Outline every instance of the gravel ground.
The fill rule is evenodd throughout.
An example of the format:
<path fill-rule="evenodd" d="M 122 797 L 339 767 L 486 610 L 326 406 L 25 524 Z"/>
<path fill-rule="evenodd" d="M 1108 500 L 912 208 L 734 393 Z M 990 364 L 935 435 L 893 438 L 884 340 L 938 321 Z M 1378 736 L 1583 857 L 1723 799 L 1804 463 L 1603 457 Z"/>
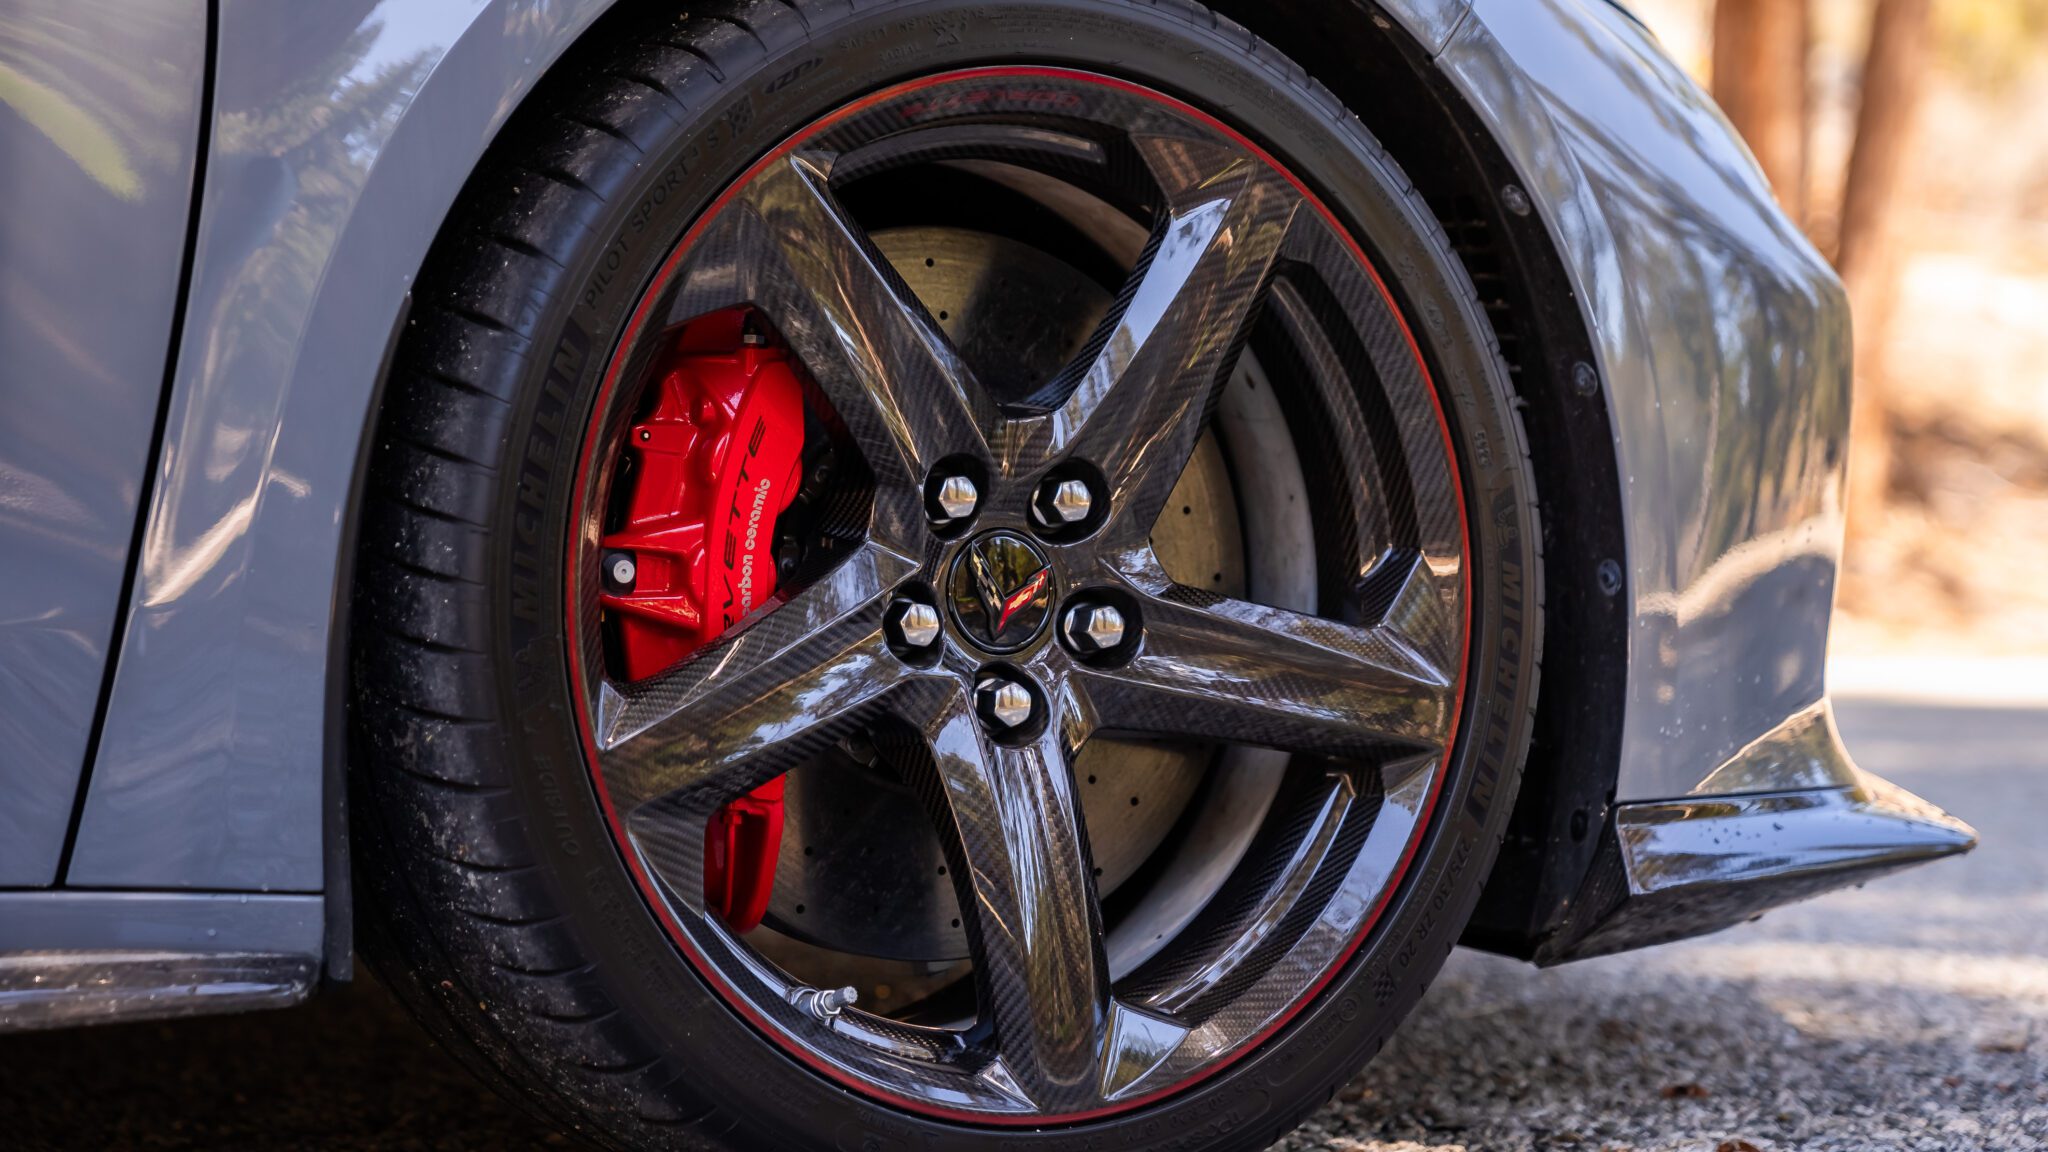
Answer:
<path fill-rule="evenodd" d="M 1539 972 L 1495 957 L 1460 951 L 1384 1055 L 1283 1148 L 1293 1152 L 1552 1149 L 1687 1152 L 2040 1149 L 2048 1145 L 2048 770 L 2048 712 L 1930 708 L 1861 701 L 1837 709 L 1847 742 L 1862 764 L 1973 822 L 1983 841 L 1977 852 L 1804 903 L 1706 939 Z"/>
<path fill-rule="evenodd" d="M 1986 844 L 1975 854 L 1814 901 L 1709 939 L 1542 972 L 1493 957 L 1460 951 L 1388 1052 L 1282 1148 L 1292 1152 L 1432 1152 L 1552 1149 L 1594 1152 L 2037 1149 L 2048 1145 L 2048 742 L 2048 714 L 1855 703 L 1841 708 L 1843 728 L 1862 763 L 1975 822 Z M 0 1038 L 0 1146 L 11 1149 L 518 1150 L 569 1146 L 563 1137 L 539 1132 L 436 1052 L 375 985 L 365 982 L 292 1012 Z"/>

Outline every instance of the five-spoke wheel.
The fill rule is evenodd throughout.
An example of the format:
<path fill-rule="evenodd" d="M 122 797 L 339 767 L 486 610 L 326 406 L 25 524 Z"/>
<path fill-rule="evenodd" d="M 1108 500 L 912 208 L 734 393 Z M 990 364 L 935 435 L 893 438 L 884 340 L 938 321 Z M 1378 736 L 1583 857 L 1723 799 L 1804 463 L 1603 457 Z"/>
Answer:
<path fill-rule="evenodd" d="M 1039 1123 L 1122 1109 L 1212 1074 L 1291 1016 L 1371 930 L 1430 817 L 1459 715 L 1467 637 L 1466 537 L 1449 429 L 1401 314 L 1352 236 L 1300 181 L 1233 129 L 1161 94 L 1080 71 L 978 69 L 903 84 L 823 118 L 756 163 L 680 243 L 633 315 L 596 406 L 568 604 L 589 758 L 623 848 L 684 955 L 749 1019 L 803 1061 L 863 1091 L 926 1113 Z M 804 455 L 828 493 L 775 492 L 767 516 L 802 505 L 773 595 L 658 672 L 618 659 L 620 623 L 645 613 L 601 565 L 623 554 L 614 528 L 660 479 L 639 439 L 677 351 L 742 354 L 701 335 L 708 316 L 784 355 L 802 384 Z M 727 852 L 718 816 L 768 785 L 829 805 L 832 773 L 871 773 L 919 797 L 925 823 L 895 832 L 935 841 L 964 953 L 906 939 L 892 948 L 795 923 L 807 905 L 750 933 L 706 879 Z M 1039 377 L 992 357 L 977 325 L 1003 323 L 987 278 L 1025 275 L 1053 257 L 983 258 L 981 295 L 959 300 L 935 275 L 946 240 L 898 202 L 876 229 L 861 208 L 940 166 L 1065 199 L 1114 273 L 1093 318 Z M 1291 507 L 1242 509 L 1299 525 L 1314 556 L 1307 577 L 1232 590 L 1161 555 L 1200 448 L 1233 403 L 1237 425 L 1263 419 L 1287 456 L 1227 463 L 1215 499 L 1232 501 L 1230 467 L 1292 469 Z M 1177 824 L 1106 898 L 1099 860 L 1118 826 L 1090 817 L 1078 764 L 1093 739 L 1194 748 L 1180 771 L 1248 776 L 1261 796 L 1209 829 L 1203 807 L 1232 805 L 1229 790 L 1184 779 Z M 908 1006 L 860 993 L 875 958 L 954 962 Z M 798 886 L 812 903 L 872 900 L 904 867 L 840 890 L 779 844 L 773 884 Z M 729 568 L 766 546 L 750 534 L 739 549 L 702 539 L 676 563 L 708 567 L 707 599 L 731 587 Z M 1174 861 L 1195 834 L 1221 855 Z M 1115 236 L 1136 233 L 1136 251 L 1114 260 Z"/>
<path fill-rule="evenodd" d="M 350 804 L 365 951 L 452 1051 L 560 1122 L 622 1149 L 1247 1152 L 1275 1141 L 1356 1072 L 1408 1013 L 1466 926 L 1508 827 L 1535 706 L 1543 614 L 1540 533 L 1517 405 L 1545 403 L 1542 355 L 1525 355 L 1520 399 L 1465 261 L 1499 261 L 1458 192 L 1460 140 L 1427 138 L 1407 104 L 1353 106 L 1429 167 L 1405 173 L 1342 102 L 1269 44 L 1196 5 L 1124 0 L 705 0 L 686 6 L 614 5 L 500 131 L 417 280 L 369 465 L 351 621 Z M 1363 43 L 1402 35 L 1334 2 Z"/>

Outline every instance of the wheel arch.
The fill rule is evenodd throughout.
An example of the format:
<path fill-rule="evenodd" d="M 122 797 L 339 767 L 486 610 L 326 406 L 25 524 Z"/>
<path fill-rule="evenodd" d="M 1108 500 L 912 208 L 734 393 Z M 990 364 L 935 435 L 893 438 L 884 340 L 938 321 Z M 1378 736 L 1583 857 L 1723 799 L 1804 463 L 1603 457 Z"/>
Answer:
<path fill-rule="evenodd" d="M 338 810 L 346 740 L 340 731 L 346 560 L 361 443 L 374 428 L 374 397 L 409 288 L 484 150 L 563 56 L 627 3 L 581 0 L 522 16 L 513 0 L 495 0 L 446 21 L 390 21 L 380 7 L 361 3 L 317 37 L 289 15 L 223 14 L 216 125 L 234 116 L 236 92 L 254 109 L 292 76 L 334 70 L 349 85 L 381 80 L 362 45 L 418 70 L 417 86 L 394 85 L 366 122 L 295 125 L 249 120 L 226 134 L 208 171 L 183 352 L 174 372 L 165 454 L 150 501 L 146 539 L 101 756 L 79 836 L 79 878 L 100 886 L 328 892 L 345 908 L 346 845 Z M 1450 170 L 1475 177 L 1431 196 L 1443 213 L 1506 166 L 1467 106 L 1429 64 L 1429 49 L 1347 5 L 1286 1 L 1222 6 L 1359 103 L 1406 96 L 1437 126 L 1466 125 Z M 1552 722 L 1539 717 L 1539 748 L 1505 859 L 1517 859 L 1527 825 L 1558 826 L 1545 781 L 1553 745 L 1580 749 L 1568 778 L 1612 773 L 1612 757 L 1597 740 L 1560 744 Z M 1551 284 L 1563 273 L 1542 227 L 1508 230 L 1508 251 Z M 1548 366 L 1587 344 L 1564 316 L 1532 320 Z M 1461 17 L 1458 4 L 1413 4 L 1407 18 L 1438 47 Z M 1411 171 L 1428 171 L 1428 134 L 1373 124 Z M 1538 447 L 1538 477 L 1555 520 L 1565 488 L 1546 474 L 1552 452 Z M 329 969 L 347 974 L 346 919 L 335 917 Z M 1573 577 L 1553 575 L 1553 606 L 1572 599 L 1558 590 Z M 1607 709 L 1578 708 L 1602 732 Z M 1333 44 L 1317 37 L 1334 22 L 1345 34 Z M 223 427 L 245 433 L 229 446 L 214 436 Z M 1567 666 L 1553 641 L 1553 682 Z"/>
<path fill-rule="evenodd" d="M 324 977 L 331 981 L 348 981 L 353 975 L 354 903 L 350 838 L 350 629 L 357 550 L 373 450 L 385 414 L 384 403 L 402 337 L 413 312 L 413 290 L 497 138 L 548 93 L 550 82 L 573 70 L 578 53 L 603 39 L 609 26 L 647 6 L 639 0 L 576 0 L 539 42 L 540 51 L 522 57 L 519 68 L 497 76 L 488 121 L 476 124 L 472 117 L 481 109 L 480 92 L 463 88 L 477 79 L 456 77 L 433 91 L 437 104 L 473 105 L 454 109 L 453 116 L 467 115 L 477 130 L 472 149 L 460 163 L 435 168 L 434 193 L 419 221 L 431 221 L 422 233 L 415 222 L 403 259 L 409 258 L 387 345 L 364 389 L 360 432 L 341 516 L 330 624 L 326 636 L 327 662 L 322 736 L 323 850 L 326 938 Z M 403 177 L 436 164 L 431 158 L 407 157 L 384 187 L 404 188 Z M 492 0 L 471 19 L 465 37 L 489 22 L 485 16 L 510 7 L 517 0 Z M 411 116 L 429 91 L 424 86 L 405 111 Z M 444 59 L 430 78 L 441 75 Z"/>
<path fill-rule="evenodd" d="M 1523 410 L 1542 517 L 1546 593 L 1543 672 L 1531 747 L 1505 841 L 1463 943 L 1526 958 L 1561 927 L 1601 845 L 1615 800 L 1627 689 L 1630 601 L 1621 583 L 1629 570 L 1620 467 L 1598 346 L 1536 186 L 1509 158 L 1490 124 L 1435 62 L 1457 24 L 1445 5 L 1395 0 L 1381 11 L 1353 0 L 1213 0 L 1215 9 L 1242 23 L 1301 65 L 1351 107 L 1416 184 L 1448 235 L 1484 301 Z M 1523 190 L 1522 212 L 1511 211 L 1512 187 Z"/>
<path fill-rule="evenodd" d="M 1465 942 L 1523 956 L 1554 930 L 1590 868 L 1614 800 L 1626 675 L 1626 599 L 1599 593 L 1599 562 L 1613 558 L 1627 572 L 1618 468 L 1613 454 L 1573 452 L 1571 446 L 1614 442 L 1606 404 L 1567 403 L 1577 366 L 1599 362 L 1563 257 L 1538 213 L 1517 217 L 1502 208 L 1500 190 L 1520 179 L 1484 121 L 1432 61 L 1464 14 L 1462 3 L 1396 3 L 1391 26 L 1350 0 L 1223 0 L 1213 5 L 1295 59 L 1354 108 L 1397 108 L 1426 115 L 1364 117 L 1369 127 L 1419 186 L 1484 297 L 1524 408 L 1545 524 L 1547 672 L 1522 789 L 1494 874 Z M 347 594 L 361 471 L 352 470 L 336 552 L 337 587 L 327 641 L 331 670 L 326 687 L 323 787 L 328 807 L 325 877 L 330 898 L 330 971 L 346 973 L 348 907 L 345 804 Z M 409 286 L 490 142 L 576 50 L 635 5 L 628 0 L 589 0 L 559 27 L 552 53 L 527 70 L 505 76 L 493 116 L 451 185 L 444 167 L 433 180 L 432 225 L 415 241 Z M 465 99 L 461 77 L 444 76 L 445 59 L 405 111 L 443 117 L 438 105 Z M 376 431 L 381 385 L 390 368 L 388 347 L 361 396 L 364 444 Z M 424 158 L 382 156 L 372 179 L 402 189 Z M 409 293 L 395 310 L 392 343 L 403 324 Z"/>
<path fill-rule="evenodd" d="M 1397 108 L 1423 116 L 1364 116 L 1367 126 L 1416 182 L 1482 293 L 1524 409 L 1544 521 L 1547 674 L 1519 799 L 1490 884 L 1465 938 L 1468 944 L 1525 957 L 1557 928 L 1591 866 L 1614 802 L 1627 671 L 1627 597 L 1600 591 L 1599 562 L 1611 559 L 1627 572 L 1619 469 L 1613 452 L 1574 452 L 1572 446 L 1615 442 L 1604 392 L 1570 403 L 1577 368 L 1600 362 L 1564 257 L 1538 211 L 1519 217 L 1503 208 L 1500 189 L 1521 179 L 1485 121 L 1433 61 L 1466 15 L 1465 0 L 1392 0 L 1388 22 L 1355 0 L 1217 0 L 1211 5 L 1283 51 L 1355 108 Z M 345 804 L 348 582 L 362 468 L 350 474 L 328 643 L 323 782 L 329 812 L 325 870 L 330 898 L 330 971 L 347 972 L 348 906 Z M 430 226 L 419 239 L 405 283 L 410 286 L 488 145 L 582 45 L 602 36 L 606 25 L 639 7 L 630 0 L 584 0 L 563 19 L 531 66 L 503 76 L 494 112 L 451 186 L 445 168 L 435 177 Z M 407 109 L 408 118 L 424 110 L 421 101 L 480 103 L 453 77 L 442 77 L 445 59 Z M 375 432 L 391 348 L 387 347 L 362 395 L 364 444 Z M 400 189 L 421 158 L 395 168 L 385 156 L 372 176 Z M 394 347 L 410 301 L 409 291 L 397 308 L 391 329 Z"/>

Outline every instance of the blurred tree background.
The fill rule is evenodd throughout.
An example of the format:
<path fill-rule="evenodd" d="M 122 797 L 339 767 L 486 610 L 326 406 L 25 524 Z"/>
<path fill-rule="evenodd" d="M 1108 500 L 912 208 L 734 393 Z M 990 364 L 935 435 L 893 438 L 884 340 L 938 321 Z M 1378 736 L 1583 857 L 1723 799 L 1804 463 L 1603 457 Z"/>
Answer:
<path fill-rule="evenodd" d="M 1841 589 L 1835 660 L 1913 656 L 2048 656 L 2048 411 L 2048 0 L 1637 0 L 1631 5 L 1716 99 L 1748 141 L 1784 206 L 1842 275 L 1855 307 L 1857 388 L 1848 507 L 1851 541 Z"/>

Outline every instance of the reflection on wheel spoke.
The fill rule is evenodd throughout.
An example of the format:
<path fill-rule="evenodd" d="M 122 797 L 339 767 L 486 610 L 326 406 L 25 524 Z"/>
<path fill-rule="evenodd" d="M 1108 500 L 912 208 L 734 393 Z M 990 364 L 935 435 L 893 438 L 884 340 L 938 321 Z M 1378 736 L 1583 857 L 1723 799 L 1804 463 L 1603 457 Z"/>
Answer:
<path fill-rule="evenodd" d="M 622 689 L 606 683 L 599 717 L 600 747 L 614 802 L 626 809 L 661 796 L 719 781 L 721 793 L 746 790 L 720 778 L 734 766 L 765 757 L 785 766 L 802 752 L 788 747 L 820 723 L 877 700 L 913 672 L 889 651 L 881 627 L 890 592 L 915 569 L 908 560 L 870 543 L 818 582 L 779 606 L 770 603 L 757 618 L 659 676 Z M 775 775 L 773 764 L 750 773 Z"/>
<path fill-rule="evenodd" d="M 1006 471 L 1022 474 L 1069 455 L 1099 463 L 1107 475 L 1114 531 L 1142 536 L 1192 453 L 1213 399 L 1225 378 L 1295 216 L 1300 198 L 1290 187 L 1238 156 L 1163 224 L 1126 291 L 1125 303 L 1067 378 L 1048 388 L 1054 406 L 1045 417 L 1008 426 L 996 449 Z"/>
<path fill-rule="evenodd" d="M 1334 757 L 1374 758 L 1392 751 L 1436 748 L 1445 740 L 1452 700 L 1445 678 L 1387 632 L 1176 588 L 1143 600 L 1145 644 L 1126 666 L 1082 671 L 1102 728 L 1124 732 L 1191 735 Z"/>
<path fill-rule="evenodd" d="M 1056 717 L 1036 738 L 1016 745 L 995 742 L 972 710 L 956 700 L 932 718 L 928 726 L 933 762 L 967 874 L 961 887 L 985 1008 L 991 1013 L 1002 1061 L 1029 1097 L 1042 1108 L 1065 1110 L 1091 1104 L 1099 1087 L 1098 1063 L 1108 1008 L 1109 987 L 1100 912 L 1070 767 L 1070 751 Z"/>

